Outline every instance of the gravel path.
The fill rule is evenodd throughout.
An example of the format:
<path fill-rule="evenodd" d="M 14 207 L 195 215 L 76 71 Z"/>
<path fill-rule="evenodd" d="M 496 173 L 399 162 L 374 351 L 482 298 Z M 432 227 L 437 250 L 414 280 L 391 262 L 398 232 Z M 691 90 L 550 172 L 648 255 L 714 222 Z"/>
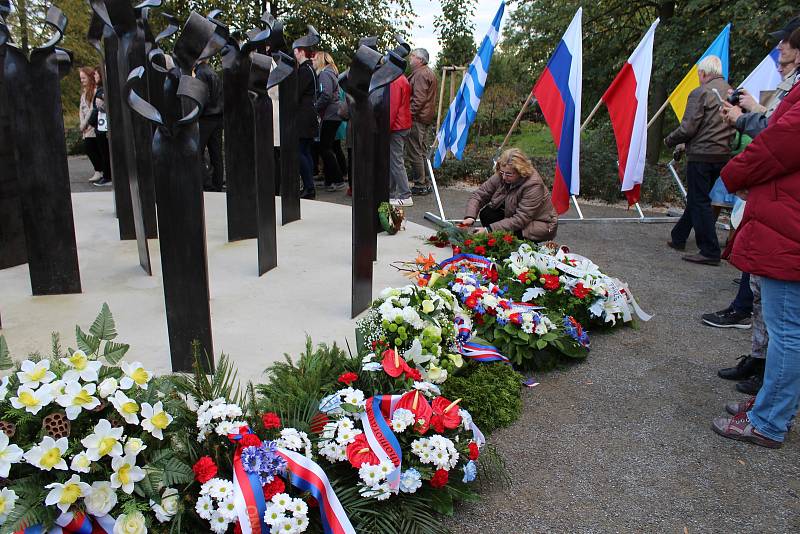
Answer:
<path fill-rule="evenodd" d="M 716 369 L 733 363 L 736 356 L 749 351 L 750 331 L 713 329 L 700 324 L 699 314 L 724 308 L 735 295 L 737 272 L 731 266 L 709 267 L 681 262 L 679 253 L 665 247 L 669 224 L 631 224 L 563 223 L 557 241 L 594 260 L 604 271 L 627 282 L 642 307 L 655 318 L 636 329 L 628 327 L 592 337 L 593 350 L 585 363 L 537 377 L 542 385 L 523 391 L 524 413 L 515 426 L 495 432 L 490 439 L 503 455 L 513 481 L 510 487 L 485 487 L 482 502 L 461 506 L 447 524 L 458 533 L 619 532 L 727 532 L 800 532 L 800 441 L 793 431 L 783 449 L 774 451 L 723 439 L 710 431 L 711 418 L 724 413 L 724 402 L 744 397 L 734 391 L 732 383 L 716 378 Z M 89 190 L 84 181 L 91 174 L 84 158 L 70 158 L 70 169 L 75 177 L 73 191 Z M 447 188 L 443 194 L 448 215 L 459 216 L 469 193 Z M 408 219 L 425 224 L 424 211 L 435 211 L 432 196 L 415 199 L 416 205 L 406 210 Z M 633 216 L 630 212 L 608 207 L 584 206 L 586 216 Z M 318 200 L 350 203 L 343 193 L 318 193 Z"/>

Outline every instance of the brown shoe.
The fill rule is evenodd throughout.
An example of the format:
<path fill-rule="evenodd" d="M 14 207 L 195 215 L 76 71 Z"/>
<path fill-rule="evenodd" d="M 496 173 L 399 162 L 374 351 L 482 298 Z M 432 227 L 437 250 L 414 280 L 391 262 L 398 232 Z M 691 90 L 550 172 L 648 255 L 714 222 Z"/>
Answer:
<path fill-rule="evenodd" d="M 693 255 L 686 255 L 682 256 L 682 259 L 688 262 L 690 262 L 704 265 L 719 266 L 720 264 L 720 260 L 704 256 L 701 254 L 695 254 Z"/>
<path fill-rule="evenodd" d="M 685 244 L 677 244 L 670 240 L 669 239 L 666 243 L 668 247 L 680 251 L 685 251 Z"/>
<path fill-rule="evenodd" d="M 751 443 L 760 446 L 774 449 L 781 448 L 784 443 L 767 438 L 758 433 L 749 420 L 746 413 L 741 413 L 731 418 L 725 417 L 715 418 L 712 423 L 712 429 L 716 433 L 726 438 Z"/>
<path fill-rule="evenodd" d="M 755 397 L 752 397 L 747 400 L 743 402 L 734 402 L 726 403 L 725 408 L 728 413 L 732 415 L 736 415 L 750 411 L 755 401 Z"/>

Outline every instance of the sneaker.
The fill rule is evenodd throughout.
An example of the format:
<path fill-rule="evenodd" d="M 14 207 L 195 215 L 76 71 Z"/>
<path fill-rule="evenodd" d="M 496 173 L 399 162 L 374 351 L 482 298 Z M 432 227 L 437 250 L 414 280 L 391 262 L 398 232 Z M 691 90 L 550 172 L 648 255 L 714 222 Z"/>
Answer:
<path fill-rule="evenodd" d="M 314 175 L 313 178 L 314 182 L 320 183 L 324 183 L 325 182 L 325 178 L 324 175 Z"/>
<path fill-rule="evenodd" d="M 95 171 L 93 175 L 93 176 L 88 179 L 88 182 L 92 183 L 100 181 L 103 177 L 102 173 L 98 171 Z"/>
<path fill-rule="evenodd" d="M 702 323 L 713 327 L 722 328 L 750 329 L 752 325 L 752 312 L 741 312 L 735 311 L 731 306 L 727 309 L 712 313 L 702 315 Z"/>
<path fill-rule="evenodd" d="M 735 387 L 737 391 L 749 395 L 757 395 L 763 384 L 763 373 L 761 374 L 757 374 L 752 376 L 748 379 L 744 381 L 737 383 Z"/>
<path fill-rule="evenodd" d="M 764 358 L 755 358 L 749 355 L 743 355 L 738 358 L 737 366 L 718 370 L 718 376 L 723 379 L 740 381 L 745 380 L 755 375 L 763 375 L 765 362 Z"/>
<path fill-rule="evenodd" d="M 411 191 L 413 195 L 423 196 L 426 195 L 430 194 L 432 191 L 432 187 L 428 186 L 416 186 L 416 185 L 412 187 Z"/>
<path fill-rule="evenodd" d="M 746 413 L 741 413 L 731 418 L 725 417 L 715 418 L 712 423 L 712 430 L 716 433 L 726 438 L 751 443 L 763 447 L 776 449 L 782 447 L 783 443 L 766 437 L 758 433 L 749 420 Z"/>
<path fill-rule="evenodd" d="M 393 206 L 398 207 L 406 207 L 413 206 L 413 200 L 410 196 L 409 198 L 403 199 L 390 199 L 389 203 Z"/>
<path fill-rule="evenodd" d="M 327 186 L 326 190 L 329 192 L 334 192 L 341 191 L 347 188 L 347 184 L 343 182 L 338 182 L 340 183 L 334 183 L 328 186 Z"/>
<path fill-rule="evenodd" d="M 725 408 L 728 413 L 732 415 L 737 415 L 740 413 L 745 413 L 751 410 L 755 400 L 755 397 L 752 397 L 747 400 L 743 402 L 734 402 L 726 403 Z"/>
<path fill-rule="evenodd" d="M 112 184 L 112 180 L 105 178 L 103 178 L 98 181 L 93 183 L 94 186 L 100 187 L 109 186 Z"/>

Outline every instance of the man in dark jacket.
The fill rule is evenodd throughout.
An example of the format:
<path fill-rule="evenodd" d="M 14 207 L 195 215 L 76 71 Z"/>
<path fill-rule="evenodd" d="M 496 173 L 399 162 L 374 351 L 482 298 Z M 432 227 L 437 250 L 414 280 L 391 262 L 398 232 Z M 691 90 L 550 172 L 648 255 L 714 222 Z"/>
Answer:
<path fill-rule="evenodd" d="M 312 63 L 313 51 L 303 37 L 293 44 L 294 55 L 298 63 L 297 80 L 297 105 L 295 119 L 296 130 L 299 140 L 300 172 L 303 183 L 302 199 L 314 199 L 316 195 L 313 177 L 313 170 L 314 166 L 312 152 L 313 140 L 319 136 L 319 124 L 317 111 L 315 107 L 318 91 L 318 79 Z"/>
<path fill-rule="evenodd" d="M 432 126 L 436 118 L 436 98 L 438 82 L 434 73 L 428 65 L 429 57 L 427 50 L 419 47 L 410 53 L 409 60 L 412 71 L 408 78 L 411 88 L 411 97 L 410 106 L 412 118 L 412 126 L 406 141 L 406 152 L 411 166 L 413 186 L 412 193 L 416 195 L 424 195 L 431 193 L 431 185 L 428 175 L 425 161 L 427 157 L 426 151 L 432 146 L 433 130 Z"/>
<path fill-rule="evenodd" d="M 674 147 L 680 144 L 686 144 L 688 192 L 686 210 L 672 230 L 669 246 L 682 251 L 693 228 L 700 254 L 684 255 L 683 260 L 706 265 L 719 265 L 721 253 L 710 203 L 710 191 L 724 165 L 730 158 L 730 143 L 734 130 L 724 122 L 719 112 L 722 95 L 727 95 L 730 87 L 723 78 L 721 60 L 716 56 L 710 55 L 701 60 L 697 67 L 701 85 L 689 94 L 685 112 L 680 126 L 665 138 L 666 146 Z"/>
<path fill-rule="evenodd" d="M 199 149 L 200 157 L 204 159 L 205 149 L 208 148 L 211 170 L 210 177 L 207 173 L 204 180 L 204 191 L 222 191 L 224 182 L 223 143 L 223 108 L 222 81 L 205 59 L 195 68 L 195 77 L 204 83 L 208 89 L 209 98 L 199 122 Z"/>

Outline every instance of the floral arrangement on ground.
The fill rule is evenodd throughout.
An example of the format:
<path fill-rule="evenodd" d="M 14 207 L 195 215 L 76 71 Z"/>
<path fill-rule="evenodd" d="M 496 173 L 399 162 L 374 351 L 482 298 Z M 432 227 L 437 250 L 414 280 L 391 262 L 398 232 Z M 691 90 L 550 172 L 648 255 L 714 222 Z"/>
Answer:
<path fill-rule="evenodd" d="M 384 350 L 349 354 L 334 345 L 313 347 L 309 339 L 304 354 L 271 367 L 263 384 L 240 386 L 236 373 L 226 356 L 219 359 L 214 375 L 206 375 L 198 353 L 195 374 L 155 377 L 140 363 L 123 361 L 131 347 L 117 341 L 114 320 L 106 304 L 87 332 L 76 326 L 76 348 L 63 349 L 56 335 L 48 358 L 36 353 L 14 364 L 4 338 L 0 335 L 0 369 L 10 372 L 0 384 L 0 523 L 6 532 L 50 531 L 137 534 L 148 532 L 378 532 L 444 532 L 438 514 L 452 514 L 456 502 L 478 500 L 475 483 L 507 483 L 502 461 L 479 428 L 498 415 L 480 404 L 490 399 L 448 397 L 448 391 L 462 393 L 466 385 L 496 394 L 491 400 L 509 404 L 499 422 L 509 424 L 519 414 L 520 378 L 508 365 L 459 362 L 447 341 L 453 337 L 460 307 L 456 298 L 443 289 L 417 288 L 407 297 L 426 310 L 402 339 L 397 328 L 379 342 Z M 430 375 L 452 364 L 451 390 L 442 375 L 438 384 L 426 378 L 388 345 L 432 353 L 429 361 L 409 360 Z M 428 328 L 438 320 L 450 327 Z"/>

